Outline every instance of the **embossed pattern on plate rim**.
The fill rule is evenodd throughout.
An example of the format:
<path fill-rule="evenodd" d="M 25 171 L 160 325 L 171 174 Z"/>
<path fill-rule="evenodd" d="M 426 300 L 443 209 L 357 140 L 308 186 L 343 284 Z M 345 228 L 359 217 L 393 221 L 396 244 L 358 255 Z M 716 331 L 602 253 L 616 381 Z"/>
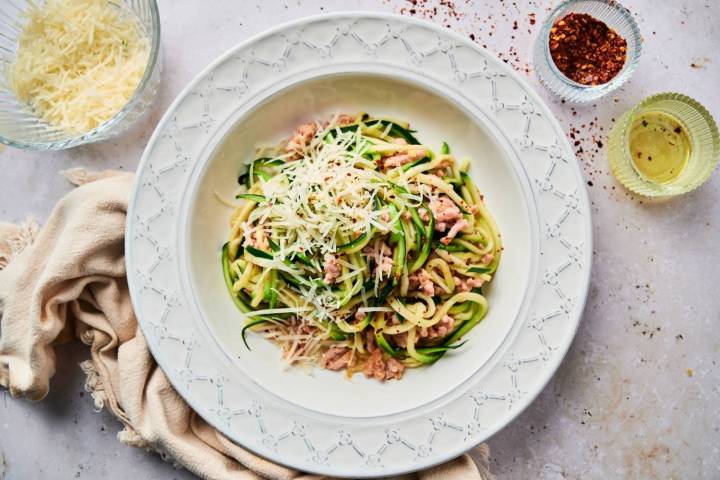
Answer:
<path fill-rule="evenodd" d="M 589 206 L 581 174 L 562 129 L 546 105 L 515 72 L 470 41 L 432 24 L 395 15 L 370 12 L 345 12 L 300 19 L 255 36 L 227 52 L 201 72 L 182 92 L 167 111 L 149 142 L 140 164 L 129 207 L 126 241 L 129 286 L 138 318 L 151 350 L 177 390 L 204 418 L 247 448 L 278 462 L 303 470 L 330 475 L 373 477 L 397 474 L 429 467 L 454 457 L 490 436 L 511 421 L 534 399 L 554 373 L 568 349 L 579 323 L 588 289 L 592 246 Z M 504 110 L 519 110 L 525 120 L 522 137 L 514 138 L 517 153 L 533 149 L 547 153 L 549 162 L 544 177 L 534 179 L 535 196 L 554 195 L 566 203 L 554 223 L 547 223 L 546 241 L 556 240 L 567 249 L 567 258 L 552 269 L 547 268 L 542 284 L 556 290 L 558 297 L 557 308 L 537 308 L 527 320 L 526 326 L 538 332 L 539 351 L 533 356 L 519 358 L 510 350 L 496 368 L 506 369 L 510 376 L 511 389 L 501 394 L 488 393 L 478 388 L 469 397 L 477 406 L 465 426 L 446 419 L 443 412 L 416 420 L 430 423 L 425 438 L 404 438 L 398 428 L 385 429 L 383 442 L 372 448 L 354 441 L 352 431 L 336 430 L 336 441 L 325 448 L 319 448 L 314 444 L 327 443 L 327 439 L 310 438 L 310 428 L 323 428 L 312 418 L 293 421 L 286 431 L 276 434 L 265 429 L 263 415 L 274 413 L 253 399 L 248 408 L 233 410 L 223 404 L 223 382 L 227 380 L 220 372 L 197 374 L 192 378 L 184 377 L 185 370 L 168 369 L 159 340 L 184 346 L 187 365 L 192 357 L 196 339 L 172 339 L 172 335 L 162 336 L 165 318 L 177 305 L 177 300 L 158 289 L 166 307 L 160 320 L 145 318 L 139 293 L 158 287 L 147 284 L 155 265 L 172 254 L 165 246 L 155 244 L 157 257 L 147 269 L 148 277 L 134 261 L 133 242 L 154 240 L 150 232 L 153 215 L 143 221 L 135 209 L 139 189 L 151 186 L 146 177 L 153 148 L 168 126 L 174 128 L 172 115 L 198 84 L 229 58 L 254 44 L 300 27 L 322 22 L 335 22 L 336 27 L 343 20 L 352 21 L 352 26 L 364 20 L 384 21 L 392 32 L 391 25 L 424 29 L 437 37 L 438 43 L 433 51 L 424 55 L 445 54 L 449 60 L 457 83 L 463 83 L 468 73 L 459 68 L 452 53 L 459 45 L 468 48 L 482 58 L 486 69 L 503 78 L 510 77 L 524 95 L 521 104 L 505 105 L 499 97 L 493 80 L 490 110 L 495 113 Z M 488 400 L 508 404 L 507 415 L 490 428 L 482 427 L 477 409 Z M 567 320 L 563 343 L 552 346 L 543 335 L 542 326 L 559 315 Z M 544 367 L 531 392 L 522 391 L 518 383 L 519 372 L 524 366 L 540 360 Z M 547 121 L 555 134 L 554 141 L 537 145 L 529 134 L 531 122 L 535 115 Z M 575 264 L 580 270 L 581 284 L 575 297 L 567 297 L 561 288 L 559 275 Z M 196 404 L 191 386 L 210 383 L 218 387 L 217 408 Z M 570 215 L 580 215 L 584 228 L 584 238 L 580 244 L 573 244 L 563 237 L 562 225 Z M 383 465 L 382 458 L 387 446 L 400 443 L 412 453 L 412 458 L 403 464 Z M 570 168 L 576 180 L 576 190 L 568 192 L 557 190 L 551 178 L 556 168 Z M 278 447 L 286 438 L 302 439 L 308 449 L 302 456 L 284 457 Z M 237 416 L 247 416 L 257 421 L 258 431 L 253 433 L 235 431 L 229 421 Z M 446 430 L 464 434 L 463 440 L 433 444 L 437 433 Z M 341 447 L 348 447 L 359 461 L 354 467 L 346 464 L 348 456 L 340 455 Z M 189 160 L 178 153 L 178 161 L 166 169 L 185 168 Z M 423 56 L 407 47 L 410 62 L 421 64 Z M 339 26 L 336 35 L 349 35 L 351 28 L 344 24 Z M 332 45 L 317 47 L 317 54 L 322 55 L 331 51 Z M 167 206 L 163 204 L 158 215 L 162 215 Z M 163 172 L 149 172 L 157 176 Z M 488 110 L 477 105 L 484 113 Z M 191 128 L 203 127 L 201 123 Z"/>

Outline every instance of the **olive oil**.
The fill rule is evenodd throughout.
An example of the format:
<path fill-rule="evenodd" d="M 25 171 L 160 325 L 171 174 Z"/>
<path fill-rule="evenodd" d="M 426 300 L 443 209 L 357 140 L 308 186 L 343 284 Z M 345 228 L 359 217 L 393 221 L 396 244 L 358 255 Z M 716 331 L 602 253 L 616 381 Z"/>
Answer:
<path fill-rule="evenodd" d="M 631 192 L 649 197 L 671 197 L 690 192 L 707 180 L 720 159 L 720 135 L 714 120 L 705 107 L 688 96 L 679 93 L 667 92 L 648 97 L 618 118 L 608 137 L 608 158 L 613 175 Z"/>
<path fill-rule="evenodd" d="M 654 111 L 650 110 L 642 113 L 633 120 L 628 133 L 630 155 L 635 168 L 640 175 L 647 180 L 659 184 L 666 184 L 672 182 L 678 178 L 686 166 L 691 154 L 691 140 L 683 124 L 674 117 L 661 111 Z"/>

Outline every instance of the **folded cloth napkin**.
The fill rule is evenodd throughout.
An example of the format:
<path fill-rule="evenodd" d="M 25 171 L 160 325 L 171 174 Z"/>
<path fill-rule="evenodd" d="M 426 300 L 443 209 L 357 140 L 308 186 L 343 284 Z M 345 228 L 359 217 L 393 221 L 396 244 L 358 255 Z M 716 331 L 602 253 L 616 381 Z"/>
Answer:
<path fill-rule="evenodd" d="M 123 443 L 157 451 L 165 458 L 206 479 L 317 479 L 322 477 L 301 473 L 268 461 L 237 446 L 197 415 L 176 392 L 151 355 L 133 312 L 127 285 L 124 255 L 124 230 L 132 175 L 117 172 L 89 173 L 79 169 L 65 173 L 71 181 L 81 186 L 64 197 L 54 209 L 46 225 L 41 230 L 34 221 L 20 225 L 0 224 L 0 382 L 13 396 L 39 400 L 47 394 L 56 363 L 54 345 L 77 337 L 90 347 L 90 359 L 81 365 L 87 376 L 86 385 L 99 408 L 107 407 L 125 426 L 117 435 Z M 478 465 L 467 454 L 434 468 L 403 478 L 466 480 L 491 478 L 488 468 L 489 451 L 485 444 L 477 450 Z"/>

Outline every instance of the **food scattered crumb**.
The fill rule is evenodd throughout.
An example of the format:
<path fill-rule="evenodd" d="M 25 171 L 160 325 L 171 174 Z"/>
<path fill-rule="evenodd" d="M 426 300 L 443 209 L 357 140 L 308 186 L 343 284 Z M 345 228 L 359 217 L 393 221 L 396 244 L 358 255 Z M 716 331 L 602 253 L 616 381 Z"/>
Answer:
<path fill-rule="evenodd" d="M 472 0 L 405 0 L 405 4 L 394 8 L 396 13 L 425 19 L 463 34 L 483 47 L 494 52 L 500 60 L 509 65 L 515 70 L 529 76 L 533 73 L 532 62 L 518 45 L 524 45 L 533 37 L 536 20 L 536 13 L 528 13 L 528 25 L 518 19 L 520 11 L 516 3 L 500 2 L 495 11 L 491 12 L 475 9 Z M 509 41 L 500 43 L 500 39 L 509 37 Z M 383 0 L 387 4 L 391 0 Z M 495 39 L 499 42 L 493 45 Z"/>
<path fill-rule="evenodd" d="M 659 326 L 653 326 L 648 323 L 639 321 L 640 320 L 634 320 L 631 326 L 638 329 L 643 336 L 651 340 L 662 332 L 662 328 Z M 631 306 L 628 304 L 628 310 L 632 310 Z M 650 312 L 654 314 L 654 311 Z M 675 338 L 677 339 L 677 335 Z"/>
<path fill-rule="evenodd" d="M 703 69 L 707 66 L 705 65 L 711 61 L 707 58 L 705 57 L 702 57 L 694 59 L 693 60 L 690 64 L 691 67 L 695 69 Z"/>
<path fill-rule="evenodd" d="M 689 377 L 693 377 L 694 373 L 692 369 L 690 368 L 688 368 L 686 373 L 687 373 L 688 378 Z"/>

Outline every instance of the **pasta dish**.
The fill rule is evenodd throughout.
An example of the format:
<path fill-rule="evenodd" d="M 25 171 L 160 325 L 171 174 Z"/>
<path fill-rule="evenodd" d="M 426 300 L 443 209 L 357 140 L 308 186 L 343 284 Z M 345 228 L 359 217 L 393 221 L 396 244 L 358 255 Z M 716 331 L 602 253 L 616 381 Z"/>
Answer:
<path fill-rule="evenodd" d="M 288 364 L 318 365 L 331 370 L 345 370 L 350 376 L 357 371 L 382 381 L 401 378 L 406 369 L 432 364 L 464 343 L 463 339 L 485 316 L 489 305 L 481 290 L 497 270 L 502 248 L 498 229 L 468 171 L 469 161 L 458 162 L 445 142 L 437 153 L 419 142 L 408 123 L 363 115 L 337 115 L 329 120 L 300 125 L 289 139 L 276 146 L 262 148 L 239 179 L 239 204 L 230 218 L 231 232 L 222 252 L 223 271 L 230 294 L 246 320 L 241 333 L 247 347 L 247 331 L 257 332 L 279 345 Z"/>

